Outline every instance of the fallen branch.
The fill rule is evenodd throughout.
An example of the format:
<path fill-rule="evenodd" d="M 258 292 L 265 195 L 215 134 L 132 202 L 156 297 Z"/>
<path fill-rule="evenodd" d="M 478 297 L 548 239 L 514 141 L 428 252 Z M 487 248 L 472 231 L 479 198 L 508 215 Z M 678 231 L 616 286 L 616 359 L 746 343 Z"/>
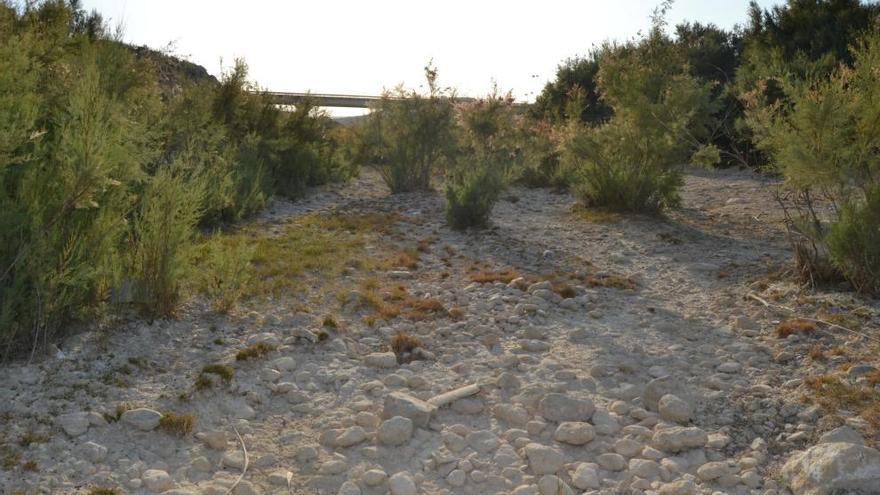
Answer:
<path fill-rule="evenodd" d="M 875 338 L 861 332 L 856 331 L 838 324 L 833 323 L 825 320 L 815 318 L 798 316 L 796 310 L 788 307 L 770 303 L 753 293 L 749 293 L 748 297 L 760 303 L 766 307 L 778 309 L 788 312 L 803 320 L 822 324 L 832 328 L 839 329 L 875 342 L 880 344 L 880 339 Z"/>
<path fill-rule="evenodd" d="M 238 431 L 234 425 L 231 425 L 240 443 L 243 452 L 244 460 L 242 472 L 235 482 L 230 486 L 226 492 L 226 495 L 230 495 L 243 479 L 247 471 L 249 462 L 248 453 L 243 439 Z"/>

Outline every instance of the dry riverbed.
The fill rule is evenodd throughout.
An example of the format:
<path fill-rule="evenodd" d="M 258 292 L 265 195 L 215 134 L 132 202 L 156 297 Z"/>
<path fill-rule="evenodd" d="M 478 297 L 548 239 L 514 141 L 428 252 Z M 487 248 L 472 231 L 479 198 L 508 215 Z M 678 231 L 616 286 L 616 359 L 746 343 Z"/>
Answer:
<path fill-rule="evenodd" d="M 0 485 L 2 493 L 273 494 L 408 495 L 427 494 L 762 494 L 880 493 L 880 454 L 876 449 L 880 424 L 879 304 L 833 288 L 805 292 L 783 271 L 791 256 L 773 198 L 774 181 L 738 171 L 695 171 L 688 175 L 681 208 L 661 219 L 578 212 L 570 195 L 514 187 L 496 206 L 489 231 L 458 234 L 444 226 L 441 194 L 391 195 L 370 171 L 348 185 L 320 188 L 298 203 L 276 202 L 242 234 L 259 238 L 273 258 L 258 260 L 259 288 L 231 315 L 217 314 L 205 300 L 190 301 L 175 321 L 118 321 L 108 328 L 78 334 L 32 364 L 14 363 L 0 370 Z"/>

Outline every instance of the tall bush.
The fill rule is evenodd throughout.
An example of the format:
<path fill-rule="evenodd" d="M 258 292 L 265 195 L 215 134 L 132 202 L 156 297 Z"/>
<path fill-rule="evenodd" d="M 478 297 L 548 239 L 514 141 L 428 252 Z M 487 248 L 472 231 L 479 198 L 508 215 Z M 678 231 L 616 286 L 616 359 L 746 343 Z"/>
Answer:
<path fill-rule="evenodd" d="M 772 157 L 772 165 L 787 179 L 779 201 L 785 209 L 789 237 L 795 248 L 797 268 L 811 284 L 833 276 L 832 266 L 862 291 L 877 292 L 879 266 L 875 240 L 880 221 L 877 212 L 877 192 L 880 187 L 880 95 L 880 35 L 873 33 L 855 45 L 852 54 L 852 66 L 842 65 L 830 76 L 804 81 L 796 77 L 783 79 L 783 88 L 789 98 L 771 103 L 757 99 L 750 101 L 749 122 L 760 138 L 759 145 Z"/>
<path fill-rule="evenodd" d="M 172 165 L 161 169 L 149 180 L 140 198 L 140 203 L 132 221 L 131 244 L 131 273 L 134 280 L 135 300 L 147 315 L 155 317 L 172 315 L 179 302 L 182 284 L 189 272 L 189 260 L 196 226 L 201 214 L 204 185 L 186 180 Z"/>
<path fill-rule="evenodd" d="M 663 31 L 662 15 L 658 15 L 654 27 L 646 37 L 620 45 L 607 43 L 600 51 L 598 85 L 603 99 L 614 109 L 613 117 L 605 124 L 597 126 L 570 125 L 563 147 L 565 164 L 578 176 L 574 192 L 585 205 L 625 211 L 654 212 L 679 203 L 678 190 L 682 182 L 681 166 L 693 158 L 710 162 L 717 161 L 717 150 L 704 148 L 696 155 L 713 109 L 709 85 L 690 75 L 683 52 Z"/>
<path fill-rule="evenodd" d="M 437 83 L 437 70 L 429 65 L 425 70 L 429 90 L 426 96 L 399 86 L 395 90 L 385 92 L 368 117 L 366 125 L 367 139 L 373 148 L 373 154 L 376 160 L 374 164 L 393 193 L 430 190 L 434 169 L 443 162 L 454 146 L 454 108 L 451 95 L 441 90 Z"/>
<path fill-rule="evenodd" d="M 492 208 L 506 185 L 510 172 L 516 169 L 521 153 L 518 130 L 510 95 L 502 96 L 495 91 L 486 98 L 470 103 L 459 105 L 458 122 L 458 136 L 459 148 L 455 159 L 446 174 L 445 188 L 447 220 L 453 228 L 483 227 L 487 225 Z"/>

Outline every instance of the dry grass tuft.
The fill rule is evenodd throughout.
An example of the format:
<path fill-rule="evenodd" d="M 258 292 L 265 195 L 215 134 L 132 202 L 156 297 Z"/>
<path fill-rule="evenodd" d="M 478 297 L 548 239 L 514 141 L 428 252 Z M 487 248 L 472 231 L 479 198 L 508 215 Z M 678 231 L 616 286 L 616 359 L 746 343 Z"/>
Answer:
<path fill-rule="evenodd" d="M 32 431 L 28 431 L 21 436 L 17 442 L 20 447 L 26 448 L 33 444 L 42 443 L 46 443 L 50 439 L 48 435 L 43 433 L 37 433 Z"/>
<path fill-rule="evenodd" d="M 423 346 L 421 341 L 416 337 L 405 332 L 400 332 L 391 338 L 390 347 L 396 356 L 398 363 L 403 364 L 413 360 L 412 353 L 418 348 L 422 348 Z"/>
<path fill-rule="evenodd" d="M 190 414 L 179 414 L 172 412 L 164 412 L 160 420 L 159 428 L 168 433 L 180 437 L 188 436 L 194 428 L 195 420 L 194 416 Z"/>
<path fill-rule="evenodd" d="M 503 269 L 501 270 L 477 270 L 469 275 L 471 281 L 478 283 L 493 283 L 498 282 L 509 283 L 513 280 L 521 276 L 513 269 Z"/>
<path fill-rule="evenodd" d="M 610 273 L 604 274 L 596 274 L 588 276 L 586 280 L 587 285 L 591 287 L 614 288 L 624 290 L 632 290 L 636 289 L 637 285 L 631 278 L 622 275 Z"/>
<path fill-rule="evenodd" d="M 91 487 L 87 493 L 87 495 L 122 495 L 122 493 L 119 489 L 115 488 L 107 487 Z"/>
<path fill-rule="evenodd" d="M 554 292 L 563 298 L 567 299 L 575 297 L 577 293 L 575 289 L 569 285 L 564 283 L 553 284 L 552 288 L 553 292 Z"/>
<path fill-rule="evenodd" d="M 619 223 L 624 217 L 619 213 L 599 208 L 588 208 L 581 205 L 577 205 L 572 208 L 572 214 L 577 218 L 592 223 Z"/>
<path fill-rule="evenodd" d="M 212 374 L 220 376 L 224 381 L 228 382 L 232 380 L 236 371 L 231 366 L 219 364 L 212 364 L 210 365 L 206 365 L 202 370 L 202 374 Z"/>
<path fill-rule="evenodd" d="M 35 472 L 39 471 L 39 466 L 37 462 L 33 460 L 26 460 L 22 465 L 22 469 L 25 471 L 31 472 Z"/>
<path fill-rule="evenodd" d="M 419 258 L 419 254 L 416 250 L 410 249 L 402 251 L 393 257 L 388 261 L 388 265 L 391 267 L 405 268 L 409 270 L 414 270 L 418 268 Z"/>
<path fill-rule="evenodd" d="M 821 344 L 816 344 L 809 350 L 809 356 L 812 361 L 820 361 L 825 359 L 825 353 Z"/>
<path fill-rule="evenodd" d="M 808 334 L 814 332 L 818 329 L 818 325 L 812 321 L 799 318 L 794 318 L 781 322 L 776 328 L 776 335 L 780 338 L 786 338 L 791 335 L 796 334 Z"/>
<path fill-rule="evenodd" d="M 463 309 L 459 307 L 454 307 L 448 310 L 448 314 L 449 318 L 456 321 L 459 321 L 465 318 L 465 313 Z"/>
<path fill-rule="evenodd" d="M 821 407 L 832 414 L 840 409 L 855 411 L 868 422 L 875 431 L 880 431 L 880 393 L 871 387 L 848 384 L 838 377 L 827 374 L 806 378 L 804 382 L 807 388 L 812 392 L 814 401 Z"/>
<path fill-rule="evenodd" d="M 275 350 L 275 346 L 263 342 L 259 342 L 241 350 L 236 353 L 236 361 L 244 361 L 259 358 Z"/>
<path fill-rule="evenodd" d="M 322 326 L 330 328 L 338 328 L 339 324 L 335 316 L 331 315 L 324 315 L 322 322 Z"/>

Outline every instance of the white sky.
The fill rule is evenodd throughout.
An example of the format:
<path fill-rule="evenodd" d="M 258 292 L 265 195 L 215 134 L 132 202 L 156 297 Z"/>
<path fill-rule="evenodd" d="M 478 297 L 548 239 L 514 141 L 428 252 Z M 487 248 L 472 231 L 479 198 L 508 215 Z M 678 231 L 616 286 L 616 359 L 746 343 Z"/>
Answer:
<path fill-rule="evenodd" d="M 125 41 L 161 48 L 173 42 L 175 53 L 201 65 L 216 76 L 237 57 L 244 57 L 250 68 L 250 77 L 263 87 L 276 91 L 355 94 L 376 94 L 401 82 L 412 88 L 423 84 L 423 65 L 432 57 L 439 70 L 440 84 L 457 88 L 460 95 L 478 96 L 488 92 L 494 79 L 503 91 L 511 90 L 519 100 L 531 100 L 554 75 L 557 65 L 567 57 L 585 54 L 591 47 L 607 39 L 627 39 L 650 25 L 649 16 L 661 0 L 543 0 L 539 1 L 451 0 L 428 2 L 421 0 L 275 0 L 84 0 L 84 7 L 98 10 L 113 24 L 123 24 Z M 668 16 L 670 26 L 684 20 L 695 20 L 728 28 L 747 20 L 748 0 L 676 0 Z M 765 8 L 780 1 L 758 0 Z"/>

